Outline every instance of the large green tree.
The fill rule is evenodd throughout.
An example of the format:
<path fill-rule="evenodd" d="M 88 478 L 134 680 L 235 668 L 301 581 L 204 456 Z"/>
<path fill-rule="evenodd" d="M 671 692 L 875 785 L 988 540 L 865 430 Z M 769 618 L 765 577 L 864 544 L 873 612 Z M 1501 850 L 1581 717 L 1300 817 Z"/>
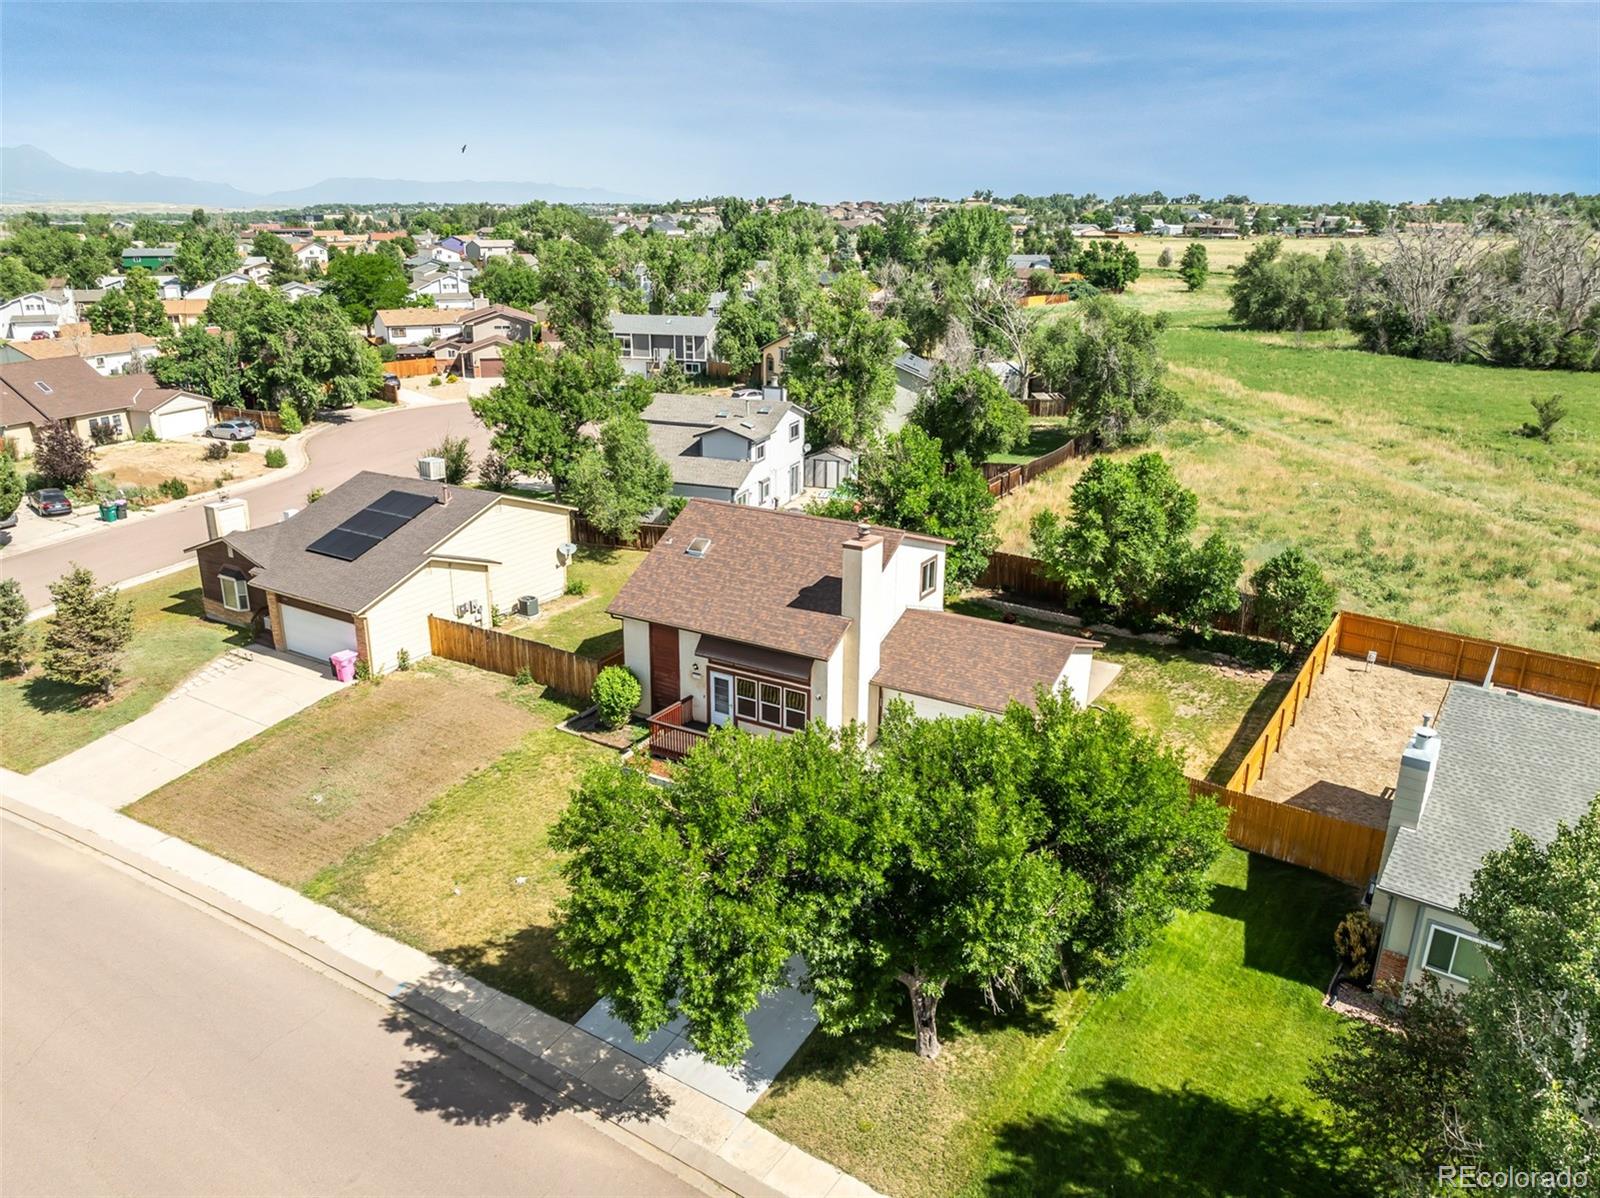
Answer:
<path fill-rule="evenodd" d="M 613 343 L 609 319 L 612 308 L 613 290 L 604 267 L 594 253 L 577 242 L 554 241 L 541 248 L 538 268 L 540 297 L 549 305 L 549 321 L 565 344 L 572 348 L 604 347 Z"/>
<path fill-rule="evenodd" d="M 600 429 L 598 444 L 581 449 L 571 469 L 566 491 L 567 497 L 596 528 L 621 540 L 632 539 L 642 521 L 665 504 L 673 488 L 670 468 L 655 452 L 645 423 L 634 411 L 626 410 L 613 415 Z"/>
<path fill-rule="evenodd" d="M 278 284 L 304 278 L 304 273 L 288 242 L 283 238 L 264 229 L 256 233 L 251 243 L 251 255 L 266 258 L 271 267 L 270 282 Z"/>
<path fill-rule="evenodd" d="M 1012 249 L 1013 241 L 1009 220 L 1002 212 L 987 205 L 963 205 L 946 211 L 937 218 L 929 234 L 929 252 L 934 257 L 956 266 L 980 266 L 992 273 L 1001 272 Z"/>
<path fill-rule="evenodd" d="M 868 287 L 864 276 L 848 273 L 837 280 L 814 310 L 812 331 L 796 337 L 790 349 L 786 377 L 790 398 L 809 410 L 813 444 L 861 447 L 871 439 L 894 398 L 895 378 L 893 363 L 899 351 L 900 327 L 896 320 L 874 316 L 868 304 Z"/>
<path fill-rule="evenodd" d="M 10 517 L 17 509 L 21 503 L 26 489 L 26 483 L 23 475 L 11 453 L 8 445 L 0 442 L 0 521 Z"/>
<path fill-rule="evenodd" d="M 762 290 L 752 299 L 747 299 L 738 291 L 731 292 L 717 315 L 716 352 L 718 358 L 728 364 L 731 375 L 744 378 L 759 366 L 761 349 L 781 337 L 781 327 L 776 308 L 776 296 L 771 290 Z"/>
<path fill-rule="evenodd" d="M 195 226 L 187 229 L 180 235 L 173 263 L 182 284 L 187 290 L 227 274 L 239 266 L 240 260 L 233 236 L 224 229 L 210 226 Z"/>
<path fill-rule="evenodd" d="M 1335 244 L 1322 259 L 1303 253 L 1281 254 L 1282 242 L 1277 238 L 1267 238 L 1254 248 L 1237 269 L 1229 291 L 1233 318 L 1250 329 L 1307 331 L 1334 328 L 1344 319 L 1349 273 L 1343 249 Z"/>
<path fill-rule="evenodd" d="M 1032 369 L 1047 389 L 1065 395 L 1071 406 L 1072 427 L 1076 433 L 1089 435 L 1099 446 L 1110 448 L 1147 439 L 1152 428 L 1170 419 L 1178 407 L 1177 396 L 1165 382 L 1166 366 L 1159 349 L 1159 335 L 1165 326 L 1164 313 L 1151 317 L 1103 295 L 1072 304 L 1073 313 L 1038 326 L 1030 337 Z"/>
<path fill-rule="evenodd" d="M 574 465 L 589 444 L 581 431 L 585 425 L 601 426 L 620 413 L 639 413 L 652 401 L 649 383 L 640 376 L 624 376 L 616 346 L 609 338 L 592 346 L 569 346 L 558 354 L 535 342 L 506 347 L 503 380 L 488 395 L 471 400 L 473 410 L 492 433 L 493 447 L 518 471 L 550 479 L 559 494 L 566 491 Z"/>
<path fill-rule="evenodd" d="M 27 618 L 29 607 L 19 582 L 13 578 L 0 579 L 0 677 L 21 673 L 27 668 L 30 640 Z M 4 492 L 0 489 L 0 513 L 4 512 Z M 0 464 L 0 486 L 4 481 L 4 467 Z"/>
<path fill-rule="evenodd" d="M 1190 244 L 1185 250 L 1179 266 L 1179 274 L 1190 291 L 1197 291 L 1204 288 L 1209 276 L 1208 254 L 1205 246 L 1197 241 Z"/>
<path fill-rule="evenodd" d="M 45 277 L 31 270 L 23 258 L 13 255 L 0 256 L 0 302 L 4 302 L 22 295 L 42 290 L 45 285 Z"/>
<path fill-rule="evenodd" d="M 99 586 L 90 570 L 76 565 L 48 588 L 55 608 L 46 626 L 42 657 L 44 673 L 50 680 L 105 696 L 111 694 L 121 676 L 123 654 L 133 635 L 132 602 L 121 597 L 114 586 Z"/>
<path fill-rule="evenodd" d="M 858 458 L 856 474 L 842 484 L 828 500 L 812 508 L 816 513 L 843 519 L 864 519 L 888 526 L 950 539 L 952 543 L 946 558 L 945 584 L 947 594 L 957 594 L 981 574 L 999 543 L 995 528 L 995 500 L 982 473 L 960 453 L 947 459 L 939 442 L 915 425 L 909 425 L 884 441 L 875 443 Z"/>
<path fill-rule="evenodd" d="M 505 305 L 529 311 L 543 298 L 539 272 L 519 258 L 507 256 L 490 258 L 473 284 L 474 291 L 494 304 Z"/>
<path fill-rule="evenodd" d="M 323 283 L 326 290 L 341 306 L 350 322 L 365 327 L 370 327 L 377 310 L 407 307 L 410 283 L 402 265 L 387 255 L 372 253 L 361 254 L 336 252 L 330 258 Z"/>
<path fill-rule="evenodd" d="M 147 270 L 137 267 L 129 272 L 122 286 L 108 289 L 102 299 L 88 309 L 88 322 L 96 333 L 121 333 L 136 332 L 157 338 L 166 334 L 169 327 L 156 283 Z"/>
<path fill-rule="evenodd" d="M 1026 439 L 1028 432 L 1027 412 L 1023 405 L 1010 395 L 992 371 L 981 365 L 957 371 L 940 366 L 912 412 L 912 420 L 940 442 L 945 454 L 952 457 L 959 454 L 974 462 L 982 462 L 998 453 L 1008 452 Z"/>

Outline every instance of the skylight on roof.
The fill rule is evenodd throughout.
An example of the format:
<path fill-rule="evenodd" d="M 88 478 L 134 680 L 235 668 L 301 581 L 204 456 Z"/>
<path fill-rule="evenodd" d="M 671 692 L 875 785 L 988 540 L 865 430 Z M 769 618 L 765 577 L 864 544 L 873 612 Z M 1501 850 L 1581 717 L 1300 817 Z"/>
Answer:
<path fill-rule="evenodd" d="M 53 394 L 53 388 L 48 384 L 41 380 L 35 380 L 33 385 L 45 394 Z"/>
<path fill-rule="evenodd" d="M 708 537 L 695 537 L 684 552 L 688 555 L 699 558 L 705 557 L 712 543 Z"/>

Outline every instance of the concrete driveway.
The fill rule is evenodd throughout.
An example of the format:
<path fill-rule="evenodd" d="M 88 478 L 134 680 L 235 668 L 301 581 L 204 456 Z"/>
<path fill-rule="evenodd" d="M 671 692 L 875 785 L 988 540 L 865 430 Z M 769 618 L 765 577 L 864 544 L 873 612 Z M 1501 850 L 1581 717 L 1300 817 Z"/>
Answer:
<path fill-rule="evenodd" d="M 258 647 L 230 651 L 194 675 L 146 715 L 35 771 L 33 776 L 72 795 L 117 810 L 346 685 L 333 680 L 328 665 Z"/>

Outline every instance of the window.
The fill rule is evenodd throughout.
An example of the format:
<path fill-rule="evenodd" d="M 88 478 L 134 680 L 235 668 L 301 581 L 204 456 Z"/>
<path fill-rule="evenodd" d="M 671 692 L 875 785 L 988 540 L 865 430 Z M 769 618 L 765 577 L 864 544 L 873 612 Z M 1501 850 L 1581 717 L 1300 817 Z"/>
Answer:
<path fill-rule="evenodd" d="M 760 713 L 758 721 L 773 726 L 781 726 L 780 696 L 783 689 L 778 685 L 764 682 L 759 684 Z"/>
<path fill-rule="evenodd" d="M 242 612 L 250 610 L 250 603 L 247 583 L 244 579 L 231 575 L 225 574 L 220 576 L 221 589 L 223 606 L 228 610 Z"/>
<path fill-rule="evenodd" d="M 789 441 L 796 441 L 800 439 L 802 431 L 802 427 L 801 422 L 797 421 L 791 423 L 789 430 Z"/>
<path fill-rule="evenodd" d="M 791 496 L 797 494 L 801 491 L 801 466 L 798 462 L 791 465 L 789 473 L 789 488 Z"/>
<path fill-rule="evenodd" d="M 1488 942 L 1466 933 L 1436 925 L 1431 925 L 1428 945 L 1424 960 L 1425 968 L 1456 980 L 1469 982 L 1485 976 L 1487 969 L 1483 948 Z"/>
<path fill-rule="evenodd" d="M 734 498 L 734 503 L 740 505 L 749 505 L 749 493 L 746 491 L 739 491 Z"/>
<path fill-rule="evenodd" d="M 923 562 L 921 568 L 921 597 L 926 598 L 938 588 L 938 557 L 930 557 Z"/>
<path fill-rule="evenodd" d="M 752 720 L 758 719 L 756 691 L 756 684 L 753 680 L 741 677 L 736 679 L 736 712 L 739 717 Z"/>
<path fill-rule="evenodd" d="M 796 730 L 804 727 L 807 717 L 807 702 L 805 692 L 786 688 L 784 694 L 784 727 L 788 730 Z"/>
<path fill-rule="evenodd" d="M 770 479 L 762 479 L 759 483 L 759 500 L 760 504 L 764 505 L 769 501 L 771 494 L 771 483 Z"/>
<path fill-rule="evenodd" d="M 767 447 L 765 442 L 755 444 L 753 452 L 753 460 L 758 462 L 765 460 Z"/>

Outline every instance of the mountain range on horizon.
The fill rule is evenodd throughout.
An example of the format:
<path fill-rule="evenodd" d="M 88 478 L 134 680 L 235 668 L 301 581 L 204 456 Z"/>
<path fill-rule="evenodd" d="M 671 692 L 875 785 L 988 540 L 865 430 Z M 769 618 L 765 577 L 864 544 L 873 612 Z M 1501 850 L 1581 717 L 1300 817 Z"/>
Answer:
<path fill-rule="evenodd" d="M 483 202 L 516 204 L 535 200 L 566 203 L 634 203 L 642 198 L 597 188 L 574 187 L 542 182 L 454 180 L 436 181 L 358 177 L 331 177 L 303 187 L 266 193 L 249 192 L 229 184 L 151 172 L 105 171 L 67 165 L 36 146 L 0 146 L 0 204 L 100 203 L 160 203 L 221 208 L 272 208 L 322 204 L 443 203 Z"/>

